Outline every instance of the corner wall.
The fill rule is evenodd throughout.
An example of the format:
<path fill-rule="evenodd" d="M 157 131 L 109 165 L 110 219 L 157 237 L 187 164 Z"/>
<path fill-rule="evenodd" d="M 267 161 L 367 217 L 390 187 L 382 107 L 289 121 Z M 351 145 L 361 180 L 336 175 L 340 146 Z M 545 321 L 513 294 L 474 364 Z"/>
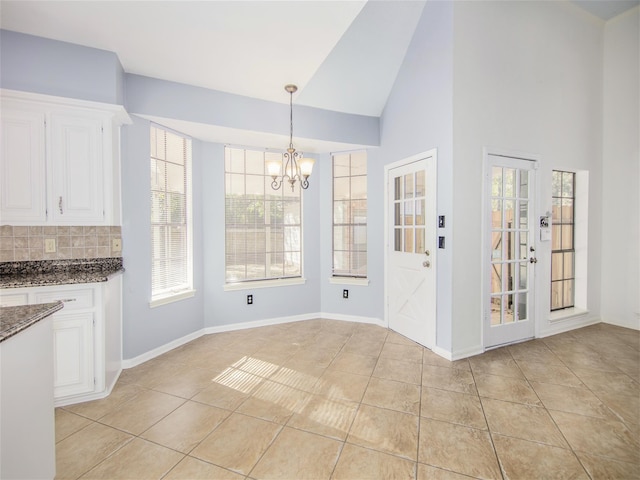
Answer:
<path fill-rule="evenodd" d="M 640 77 L 640 6 L 607 22 L 604 32 L 603 165 L 602 186 L 603 190 L 602 255 L 602 275 L 601 280 L 602 302 L 602 321 L 640 330 L 640 188 L 640 97 L 639 93 Z"/>

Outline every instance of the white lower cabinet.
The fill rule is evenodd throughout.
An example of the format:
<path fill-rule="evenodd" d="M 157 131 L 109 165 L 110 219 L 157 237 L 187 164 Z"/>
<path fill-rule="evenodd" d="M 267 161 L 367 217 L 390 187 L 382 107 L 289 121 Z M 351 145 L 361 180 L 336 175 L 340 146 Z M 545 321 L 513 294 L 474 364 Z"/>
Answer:
<path fill-rule="evenodd" d="M 122 360 L 121 337 L 121 276 L 117 276 L 106 282 L 91 284 L 20 288 L 0 291 L 0 305 L 47 303 L 61 300 L 65 307 L 52 315 L 53 325 L 53 338 L 54 396 L 56 407 L 102 398 L 108 394 L 120 373 Z"/>

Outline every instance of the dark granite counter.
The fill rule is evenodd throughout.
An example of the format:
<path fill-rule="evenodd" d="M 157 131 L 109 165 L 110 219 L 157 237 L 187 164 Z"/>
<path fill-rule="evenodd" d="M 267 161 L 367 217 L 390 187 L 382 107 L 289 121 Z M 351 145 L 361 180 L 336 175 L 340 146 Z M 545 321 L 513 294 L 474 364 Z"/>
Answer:
<path fill-rule="evenodd" d="M 106 282 L 113 276 L 124 271 L 121 256 L 111 258 L 85 259 L 8 262 L 0 263 L 0 288 L 16 288 L 25 287 Z"/>
<path fill-rule="evenodd" d="M 24 330 L 50 315 L 63 308 L 63 303 L 60 301 L 52 303 L 39 304 L 16 306 L 0 307 L 0 342 L 1 342 Z"/>

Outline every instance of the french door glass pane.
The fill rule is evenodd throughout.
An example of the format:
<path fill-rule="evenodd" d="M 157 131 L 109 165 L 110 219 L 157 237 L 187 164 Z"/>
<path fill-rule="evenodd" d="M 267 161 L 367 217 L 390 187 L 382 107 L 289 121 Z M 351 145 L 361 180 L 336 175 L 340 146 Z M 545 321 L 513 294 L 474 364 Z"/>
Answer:
<path fill-rule="evenodd" d="M 404 197 L 405 199 L 409 199 L 413 197 L 414 193 L 414 177 L 413 173 L 408 174 L 404 175 Z"/>

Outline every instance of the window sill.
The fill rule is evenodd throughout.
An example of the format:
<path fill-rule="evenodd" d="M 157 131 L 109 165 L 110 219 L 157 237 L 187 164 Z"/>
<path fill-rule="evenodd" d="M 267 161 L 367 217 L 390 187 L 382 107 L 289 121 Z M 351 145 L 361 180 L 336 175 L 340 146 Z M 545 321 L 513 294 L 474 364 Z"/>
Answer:
<path fill-rule="evenodd" d="M 557 311 L 550 313 L 549 317 L 549 321 L 552 323 L 565 320 L 576 317 L 582 316 L 587 314 L 590 312 L 587 310 L 574 307 L 575 308 L 569 308 Z"/>
<path fill-rule="evenodd" d="M 243 282 L 225 284 L 223 288 L 224 291 L 235 291 L 253 289 L 288 286 L 295 285 L 301 285 L 306 283 L 306 279 L 302 277 L 294 277 L 296 278 L 291 278 L 267 280 L 263 280 Z"/>
<path fill-rule="evenodd" d="M 190 298 L 195 296 L 196 290 L 192 289 L 188 290 L 184 290 L 176 293 L 172 293 L 157 297 L 152 299 L 149 304 L 150 308 L 153 308 L 171 303 L 185 299 Z"/>
<path fill-rule="evenodd" d="M 368 286 L 369 282 L 368 278 L 347 277 L 333 276 L 329 278 L 329 284 L 344 285 L 351 285 Z"/>

